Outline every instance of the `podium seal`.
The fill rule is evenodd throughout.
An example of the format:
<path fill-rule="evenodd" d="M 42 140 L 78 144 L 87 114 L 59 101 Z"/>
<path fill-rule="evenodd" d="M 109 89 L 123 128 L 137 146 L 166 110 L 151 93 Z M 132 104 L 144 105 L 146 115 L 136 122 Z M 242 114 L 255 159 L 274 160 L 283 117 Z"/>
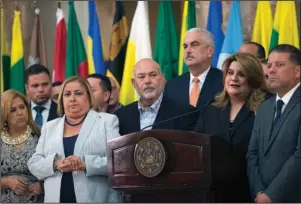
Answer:
<path fill-rule="evenodd" d="M 134 159 L 137 170 L 143 175 L 147 177 L 154 177 L 158 175 L 163 169 L 165 164 L 166 158 L 166 154 L 163 146 L 160 141 L 156 139 L 151 137 L 147 137 L 142 140 L 136 145 L 134 153 Z"/>

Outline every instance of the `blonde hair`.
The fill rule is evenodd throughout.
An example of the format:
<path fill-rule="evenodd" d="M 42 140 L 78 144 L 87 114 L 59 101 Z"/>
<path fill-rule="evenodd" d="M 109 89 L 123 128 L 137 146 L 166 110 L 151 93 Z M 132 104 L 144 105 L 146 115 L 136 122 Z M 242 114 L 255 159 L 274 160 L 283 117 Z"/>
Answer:
<path fill-rule="evenodd" d="M 13 100 L 17 98 L 20 98 L 24 103 L 27 109 L 28 115 L 28 126 L 30 126 L 33 134 L 40 135 L 40 129 L 35 123 L 32 116 L 32 112 L 30 108 L 29 103 L 24 95 L 16 90 L 10 89 L 1 94 L 1 113 L 2 121 L 0 127 L 2 133 L 4 126 L 4 124 L 6 124 L 8 119 L 8 115 L 9 115 Z"/>
<path fill-rule="evenodd" d="M 63 93 L 66 85 L 71 82 L 77 82 L 81 84 L 85 89 L 88 95 L 89 99 L 90 106 L 93 110 L 98 111 L 98 107 L 96 102 L 92 93 L 92 89 L 90 85 L 87 80 L 79 76 L 73 76 L 64 80 L 64 81 L 61 86 L 58 98 L 58 107 L 57 112 L 59 116 L 63 116 L 65 113 L 63 103 Z"/>
<path fill-rule="evenodd" d="M 254 56 L 250 54 L 246 53 L 236 53 L 225 60 L 222 67 L 223 75 L 223 85 L 225 82 L 225 78 L 228 72 L 231 63 L 235 61 L 239 63 L 246 78 L 249 86 L 251 90 L 251 92 L 247 100 L 250 110 L 255 112 L 260 105 L 264 100 L 267 89 L 262 68 L 260 61 Z M 224 90 L 215 97 L 214 100 L 213 105 L 220 108 L 225 108 L 230 101 L 229 95 L 226 91 L 224 85 Z"/>

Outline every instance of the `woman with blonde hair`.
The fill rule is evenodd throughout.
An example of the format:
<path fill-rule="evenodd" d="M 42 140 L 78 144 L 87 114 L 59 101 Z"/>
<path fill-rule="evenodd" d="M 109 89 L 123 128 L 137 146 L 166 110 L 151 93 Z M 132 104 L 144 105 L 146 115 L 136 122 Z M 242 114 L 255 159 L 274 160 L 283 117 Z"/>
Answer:
<path fill-rule="evenodd" d="M 6 203 L 10 202 L 17 203 L 38 202 L 42 202 L 41 194 L 43 190 L 42 184 L 30 172 L 27 166 L 27 162 L 33 154 L 40 135 L 40 131 L 33 121 L 29 105 L 24 95 L 14 90 L 6 90 L 1 96 L 1 115 L 2 119 L 0 128 L 1 136 L 0 145 L 1 143 L 1 203 Z"/>
<path fill-rule="evenodd" d="M 119 136 L 119 125 L 117 116 L 101 112 L 96 112 L 97 106 L 90 86 L 86 79 L 76 76 L 65 79 L 61 87 L 58 100 L 58 114 L 63 117 L 47 122 L 42 128 L 42 131 L 36 151 L 28 163 L 30 171 L 38 178 L 44 181 L 45 197 L 44 202 L 66 203 L 87 202 L 119 202 L 120 200 L 118 193 L 112 190 L 108 185 L 106 147 L 108 141 Z"/>
<path fill-rule="evenodd" d="M 200 116 L 196 125 L 194 131 L 208 135 L 220 137 L 229 143 L 238 153 L 235 153 L 237 157 L 241 157 L 241 179 L 239 179 L 239 171 L 237 174 L 238 183 L 232 182 L 235 186 L 234 195 L 229 193 L 222 202 L 251 202 L 248 190 L 248 183 L 246 175 L 246 168 L 245 157 L 252 132 L 255 115 L 257 109 L 265 99 L 266 89 L 267 91 L 262 67 L 258 59 L 253 55 L 245 53 L 237 53 L 226 59 L 223 64 L 223 81 L 224 87 L 223 91 L 216 96 L 206 107 Z"/>

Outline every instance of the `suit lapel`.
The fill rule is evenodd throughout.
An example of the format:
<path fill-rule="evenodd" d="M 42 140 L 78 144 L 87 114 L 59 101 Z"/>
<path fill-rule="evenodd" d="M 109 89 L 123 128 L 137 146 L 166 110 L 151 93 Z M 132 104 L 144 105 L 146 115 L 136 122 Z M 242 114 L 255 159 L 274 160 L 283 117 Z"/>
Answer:
<path fill-rule="evenodd" d="M 138 108 L 138 103 L 137 101 L 133 107 L 133 111 L 132 109 L 133 116 L 132 114 L 131 119 L 129 122 L 130 122 L 129 126 L 133 126 L 135 128 L 131 131 L 129 132 L 136 132 L 141 130 L 140 119 L 140 112 Z"/>
<path fill-rule="evenodd" d="M 74 155 L 80 155 L 80 152 L 83 145 L 85 141 L 86 141 L 90 134 L 92 130 L 95 123 L 97 116 L 98 118 L 98 114 L 96 111 L 90 110 L 87 115 L 84 121 L 83 125 L 80 130 L 77 140 L 75 144 L 74 151 Z"/>
<path fill-rule="evenodd" d="M 183 85 L 176 87 L 178 89 L 178 93 L 181 93 L 181 99 L 182 97 L 184 101 L 182 101 L 186 104 L 190 104 L 190 99 L 189 101 L 190 95 L 189 97 L 190 91 L 189 93 L 190 81 L 190 72 L 186 72 L 183 79 L 184 81 Z"/>
<path fill-rule="evenodd" d="M 156 118 L 154 122 L 154 124 L 162 121 L 168 118 L 169 116 L 168 112 L 169 108 L 168 106 L 168 102 L 167 98 L 163 97 L 157 114 Z M 152 129 L 160 129 L 161 124 L 157 124 L 159 125 L 155 125 Z M 164 125 L 164 128 L 166 128 L 167 123 L 165 123 L 161 125 Z"/>
<path fill-rule="evenodd" d="M 266 123 L 264 125 L 264 129 L 265 127 L 264 133 L 265 133 L 263 138 L 264 142 L 264 152 L 266 153 L 268 149 L 269 145 L 270 139 L 273 123 L 274 116 L 275 112 L 275 97 L 273 97 L 269 103 L 269 104 L 266 109 L 266 111 L 264 115 L 266 116 Z"/>
<path fill-rule="evenodd" d="M 214 68 L 210 67 L 207 75 L 201 90 L 200 89 L 200 93 L 197 104 L 197 107 L 202 107 L 204 106 L 202 104 L 206 103 L 206 99 L 207 101 L 210 97 L 212 91 L 212 87 L 214 87 L 214 82 L 215 82 L 213 73 L 212 69 Z"/>
<path fill-rule="evenodd" d="M 271 138 L 269 142 L 268 149 L 271 146 L 279 132 L 284 122 L 295 106 L 299 103 L 300 103 L 300 88 L 298 88 L 295 92 L 290 100 L 287 105 L 287 106 L 281 115 L 278 121 L 275 125 L 273 129 L 271 134 Z M 275 105 L 274 106 L 275 108 Z"/>
<path fill-rule="evenodd" d="M 225 139 L 225 140 L 230 142 L 229 132 L 230 128 L 230 104 L 228 104 L 225 108 L 221 110 L 219 119 L 219 123 L 217 124 L 220 126 L 215 128 L 220 129 L 220 131 L 217 131 L 222 133 L 221 136 L 226 138 Z"/>
<path fill-rule="evenodd" d="M 233 121 L 231 132 L 231 136 L 234 135 L 239 126 L 245 121 L 252 112 L 250 110 L 247 106 L 246 102 L 241 108 L 236 117 L 235 118 L 234 123 Z M 235 140 L 235 138 L 232 138 L 232 140 Z M 240 137 L 241 137 L 241 135 L 237 135 Z"/>
<path fill-rule="evenodd" d="M 51 99 L 51 104 L 48 117 L 47 121 L 49 121 L 57 118 L 57 106 Z"/>
<path fill-rule="evenodd" d="M 65 158 L 64 148 L 63 143 L 64 130 L 65 116 L 59 120 L 55 131 L 51 130 L 45 130 L 48 131 L 54 132 L 52 133 L 55 134 L 55 139 L 53 140 L 55 144 L 53 146 L 58 154 L 60 156 L 64 158 Z"/>

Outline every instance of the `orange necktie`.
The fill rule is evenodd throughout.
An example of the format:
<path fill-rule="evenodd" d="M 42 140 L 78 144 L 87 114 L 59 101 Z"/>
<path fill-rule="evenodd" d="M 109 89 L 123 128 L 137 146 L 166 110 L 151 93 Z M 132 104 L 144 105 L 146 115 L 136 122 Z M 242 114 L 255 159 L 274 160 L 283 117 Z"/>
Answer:
<path fill-rule="evenodd" d="M 200 92 L 199 85 L 199 79 L 195 77 L 193 80 L 193 87 L 190 94 L 190 104 L 195 107 L 196 107 L 197 102 L 199 97 Z"/>

